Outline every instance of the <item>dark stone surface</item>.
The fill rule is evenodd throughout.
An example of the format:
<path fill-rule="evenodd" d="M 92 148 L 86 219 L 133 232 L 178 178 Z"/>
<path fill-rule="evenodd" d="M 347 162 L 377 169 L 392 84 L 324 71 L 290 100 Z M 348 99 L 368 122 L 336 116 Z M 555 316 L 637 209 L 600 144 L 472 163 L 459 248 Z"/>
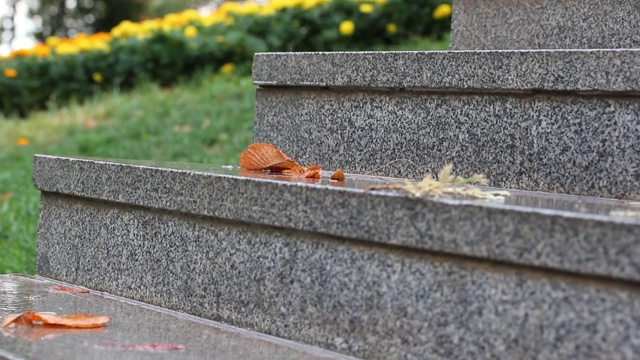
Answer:
<path fill-rule="evenodd" d="M 640 294 L 637 286 L 614 281 L 584 278 L 443 256 L 434 256 L 418 250 L 400 249 L 309 233 L 147 209 L 47 193 L 42 194 L 37 273 L 73 283 L 282 337 L 370 359 L 634 359 L 640 351 Z M 140 188 L 160 185 L 150 177 Z M 212 190 L 224 180 L 209 178 Z M 247 206 L 242 199 L 231 196 L 237 206 Z M 311 197 L 298 200 L 310 205 Z M 165 186 L 176 185 L 164 177 Z M 114 173 L 103 172 L 108 179 Z"/>
<path fill-rule="evenodd" d="M 640 199 L 640 97 L 611 97 L 546 94 L 531 95 L 477 94 L 377 91 L 354 89 L 346 90 L 294 87 L 266 87 L 258 90 L 254 131 L 254 141 L 272 143 L 302 163 L 316 163 L 327 168 L 340 167 L 349 172 L 375 175 L 420 178 L 427 172 L 436 173 L 447 163 L 452 163 L 461 174 L 468 175 L 477 172 L 486 174 L 493 186 L 526 190 L 609 197 L 619 194 Z"/>
<path fill-rule="evenodd" d="M 56 292 L 49 289 L 54 285 L 72 286 L 70 284 L 55 282 L 45 278 L 10 275 L 0 275 L 0 321 L 7 315 L 31 311 L 55 312 L 61 315 L 80 313 L 108 316 L 112 319 L 101 329 L 77 329 L 45 328 L 41 326 L 0 328 L 0 358 L 8 359 L 216 359 L 343 359 L 348 357 L 321 349 L 295 343 L 176 312 L 101 293 L 76 294 Z M 119 350 L 101 346 L 107 343 L 133 345 L 165 343 L 187 346 L 183 351 L 161 351 Z M 56 254 L 62 257 L 80 255 L 78 251 L 65 254 Z M 135 289 L 136 284 L 129 284 Z M 171 292 L 176 289 L 167 289 Z"/>
<path fill-rule="evenodd" d="M 113 162 L 97 159 L 78 159 L 37 155 L 34 165 L 35 186 L 44 191 L 192 214 L 318 233 L 382 244 L 487 259 L 558 270 L 640 281 L 640 202 L 611 200 L 528 192 L 515 192 L 502 203 L 493 203 L 480 200 L 428 199 L 415 198 L 388 192 L 364 192 L 368 186 L 403 180 L 349 174 L 344 184 L 327 181 L 331 172 L 325 172 L 323 181 L 301 179 L 206 165 L 135 161 Z M 61 241 L 56 248 L 39 253 L 71 253 L 76 245 L 74 236 L 68 235 L 69 241 Z M 40 223 L 47 224 L 56 213 L 45 211 Z M 74 217 L 90 217 L 81 206 Z M 76 270 L 72 267 L 60 267 L 55 274 Z M 58 229 L 61 233 L 75 231 L 71 226 Z"/>
<path fill-rule="evenodd" d="M 637 96 L 640 92 L 640 49 L 621 50 L 569 50 L 537 51 L 440 51 L 418 52 L 328 52 L 306 53 L 260 53 L 255 55 L 253 66 L 253 82 L 262 86 L 335 87 L 351 88 L 356 87 L 429 91 L 482 92 L 489 95 L 493 92 L 522 93 L 557 92 L 590 93 L 607 93 L 610 97 L 617 93 L 631 93 Z M 519 6 L 527 1 L 516 1 L 513 6 Z"/>
<path fill-rule="evenodd" d="M 522 0 L 518 1 L 508 0 L 455 0 L 452 22 L 451 48 L 455 50 L 468 49 L 485 49 L 489 50 L 512 49 L 585 49 L 640 48 L 640 3 L 636 0 Z"/>

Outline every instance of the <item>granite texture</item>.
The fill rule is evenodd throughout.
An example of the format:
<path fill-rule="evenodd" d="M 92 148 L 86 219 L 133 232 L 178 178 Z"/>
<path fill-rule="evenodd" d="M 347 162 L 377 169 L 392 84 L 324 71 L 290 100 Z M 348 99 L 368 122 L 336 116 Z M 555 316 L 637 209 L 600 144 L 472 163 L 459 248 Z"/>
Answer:
<path fill-rule="evenodd" d="M 47 193 L 43 193 L 39 235 L 37 273 L 50 277 L 269 334 L 369 359 L 634 359 L 640 351 L 640 293 L 637 286 L 609 280 L 588 279 L 508 266 L 500 266 L 448 256 L 432 256 L 423 251 L 396 249 L 316 234 L 180 214 Z"/>
<path fill-rule="evenodd" d="M 451 49 L 459 50 L 466 49 L 485 49 L 490 50 L 513 49 L 583 49 L 640 48 L 640 2 L 636 0 L 519 0 L 455 0 L 452 22 Z"/>
<path fill-rule="evenodd" d="M 621 50 L 558 50 L 536 51 L 445 51 L 417 52 L 329 52 L 307 53 L 260 53 L 255 55 L 253 66 L 253 80 L 255 84 L 265 86 L 400 88 L 427 91 L 486 92 L 530 93 L 546 92 L 606 93 L 610 96 L 620 93 L 640 95 L 640 49 Z M 519 5 L 522 1 L 512 2 Z"/>
<path fill-rule="evenodd" d="M 400 177 L 421 178 L 426 172 L 435 173 L 447 163 L 453 163 L 462 174 L 485 173 L 491 181 L 492 186 L 570 194 L 609 197 L 619 194 L 637 199 L 640 194 L 640 97 L 571 96 L 555 94 L 509 95 L 435 93 L 272 87 L 258 89 L 254 131 L 254 141 L 272 143 L 302 163 L 316 163 L 327 168 L 341 167 L 347 172 Z"/>
<path fill-rule="evenodd" d="M 0 319 L 7 315 L 29 311 L 51 311 L 61 314 L 86 313 L 109 316 L 113 318 L 101 329 L 69 329 L 33 327 L 0 328 L 0 359 L 112 359 L 116 360 L 135 359 L 285 359 L 354 359 L 343 355 L 237 328 L 203 319 L 102 293 L 74 294 L 51 291 L 50 287 L 54 285 L 73 286 L 65 283 L 54 282 L 47 278 L 9 275 L 0 275 Z M 158 352 L 125 350 L 117 351 L 99 347 L 108 342 L 119 344 L 134 344 L 167 343 L 186 346 L 185 350 Z"/>
<path fill-rule="evenodd" d="M 389 192 L 364 192 L 368 186 L 401 180 L 349 175 L 344 184 L 328 182 L 328 172 L 322 181 L 299 179 L 209 165 L 165 164 L 157 162 L 111 162 L 98 159 L 80 159 L 45 156 L 36 156 L 34 166 L 35 186 L 46 193 L 56 193 L 178 212 L 323 234 L 404 248 L 419 249 L 570 272 L 640 281 L 640 202 L 610 200 L 527 192 L 516 192 L 502 203 L 492 203 L 479 200 L 420 199 Z M 46 208 L 47 202 L 43 200 L 41 226 L 47 226 L 55 213 Z M 54 250 L 61 253 L 73 251 L 73 242 L 65 241 L 60 244 L 69 248 Z M 76 231 L 71 228 L 58 231 Z"/>

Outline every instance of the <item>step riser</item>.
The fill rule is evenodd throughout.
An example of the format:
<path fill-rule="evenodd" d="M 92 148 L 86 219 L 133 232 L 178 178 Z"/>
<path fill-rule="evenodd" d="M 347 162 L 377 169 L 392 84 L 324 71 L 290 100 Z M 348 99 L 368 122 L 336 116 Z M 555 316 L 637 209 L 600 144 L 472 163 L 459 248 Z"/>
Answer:
<path fill-rule="evenodd" d="M 303 88 L 265 87 L 258 90 L 254 134 L 255 141 L 272 143 L 303 164 L 315 163 L 329 169 L 340 167 L 349 172 L 412 178 L 420 178 L 427 172 L 435 173 L 447 163 L 453 163 L 457 172 L 466 175 L 478 172 L 486 174 L 493 186 L 583 195 L 610 197 L 619 194 L 630 197 L 640 197 L 640 146 L 637 140 L 640 136 L 640 97 L 607 97 L 589 96 L 470 94 L 322 89 L 318 88 Z"/>
<path fill-rule="evenodd" d="M 434 354 L 433 358 L 577 358 L 631 358 L 640 351 L 639 331 L 640 293 L 625 284 L 578 281 L 571 276 L 561 276 L 529 270 L 446 257 L 436 257 L 420 251 L 367 245 L 338 238 L 243 223 L 225 222 L 209 218 L 94 201 L 44 192 L 41 203 L 37 272 L 42 275 L 200 316 L 366 358 L 423 358 L 425 354 Z"/>
<path fill-rule="evenodd" d="M 452 23 L 451 50 L 477 49 L 482 50 L 522 49 L 591 49 L 640 48 L 640 6 L 637 0 L 565 0 L 561 1 L 549 0 L 528 0 L 524 1 L 502 0 L 455 0 Z"/>

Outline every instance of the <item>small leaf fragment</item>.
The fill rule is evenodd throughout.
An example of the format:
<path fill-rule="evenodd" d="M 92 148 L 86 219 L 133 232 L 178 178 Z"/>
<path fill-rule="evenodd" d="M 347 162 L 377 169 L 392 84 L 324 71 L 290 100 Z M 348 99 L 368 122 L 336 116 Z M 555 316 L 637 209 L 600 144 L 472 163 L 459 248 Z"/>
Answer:
<path fill-rule="evenodd" d="M 343 172 L 339 167 L 331 176 L 330 179 L 332 180 L 339 181 L 343 181 L 345 180 L 345 176 Z"/>
<path fill-rule="evenodd" d="M 75 293 L 89 293 L 89 290 L 87 289 L 76 288 L 68 287 L 60 285 L 54 285 L 49 288 L 50 291 L 54 292 Z"/>
<path fill-rule="evenodd" d="M 160 343 L 138 344 L 123 344 L 111 342 L 106 342 L 108 343 L 99 344 L 95 346 L 97 349 L 104 350 L 132 350 L 152 352 L 160 352 L 177 351 L 181 351 L 186 349 L 186 345 L 173 344 L 167 343 Z"/>

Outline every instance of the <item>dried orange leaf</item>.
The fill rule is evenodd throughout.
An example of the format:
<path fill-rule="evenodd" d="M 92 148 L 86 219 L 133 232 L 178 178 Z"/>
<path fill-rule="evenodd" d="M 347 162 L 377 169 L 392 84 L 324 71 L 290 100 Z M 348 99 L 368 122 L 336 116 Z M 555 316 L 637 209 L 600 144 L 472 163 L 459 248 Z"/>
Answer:
<path fill-rule="evenodd" d="M 30 325 L 32 324 L 32 322 L 29 318 L 29 317 L 24 314 L 9 314 L 11 315 L 7 315 L 0 326 L 1 327 L 17 326 Z"/>
<path fill-rule="evenodd" d="M 104 325 L 112 319 L 107 316 L 101 316 L 89 314 L 54 315 L 47 313 L 35 313 L 35 314 L 43 324 L 56 325 L 77 328 L 96 328 Z"/>
<path fill-rule="evenodd" d="M 313 179 L 321 179 L 321 175 L 320 171 L 312 170 L 310 170 L 306 172 L 302 175 L 306 178 Z"/>
<path fill-rule="evenodd" d="M 103 350 L 132 350 L 154 352 L 181 351 L 186 349 L 186 346 L 184 345 L 165 343 L 136 344 L 121 344 L 112 342 L 108 342 L 94 346 L 98 349 Z"/>
<path fill-rule="evenodd" d="M 269 170 L 275 172 L 282 172 L 287 170 L 291 170 L 298 167 L 298 163 L 271 144 L 265 143 L 256 143 L 249 146 L 240 156 L 240 166 L 248 170 Z"/>
<path fill-rule="evenodd" d="M 343 181 L 345 180 L 345 176 L 343 172 L 339 167 L 331 176 L 330 179 L 333 180 L 339 181 Z"/>
<path fill-rule="evenodd" d="M 49 288 L 50 291 L 55 292 L 76 293 L 89 293 L 89 289 L 74 288 L 58 285 L 54 285 Z"/>
<path fill-rule="evenodd" d="M 40 323 L 44 325 L 55 325 L 73 328 L 94 328 L 101 327 L 112 319 L 106 316 L 100 316 L 88 314 L 56 315 L 51 313 L 39 312 L 26 312 L 19 315 L 10 315 L 6 317 L 2 324 L 2 327 L 17 326 L 32 326 L 36 323 Z"/>

